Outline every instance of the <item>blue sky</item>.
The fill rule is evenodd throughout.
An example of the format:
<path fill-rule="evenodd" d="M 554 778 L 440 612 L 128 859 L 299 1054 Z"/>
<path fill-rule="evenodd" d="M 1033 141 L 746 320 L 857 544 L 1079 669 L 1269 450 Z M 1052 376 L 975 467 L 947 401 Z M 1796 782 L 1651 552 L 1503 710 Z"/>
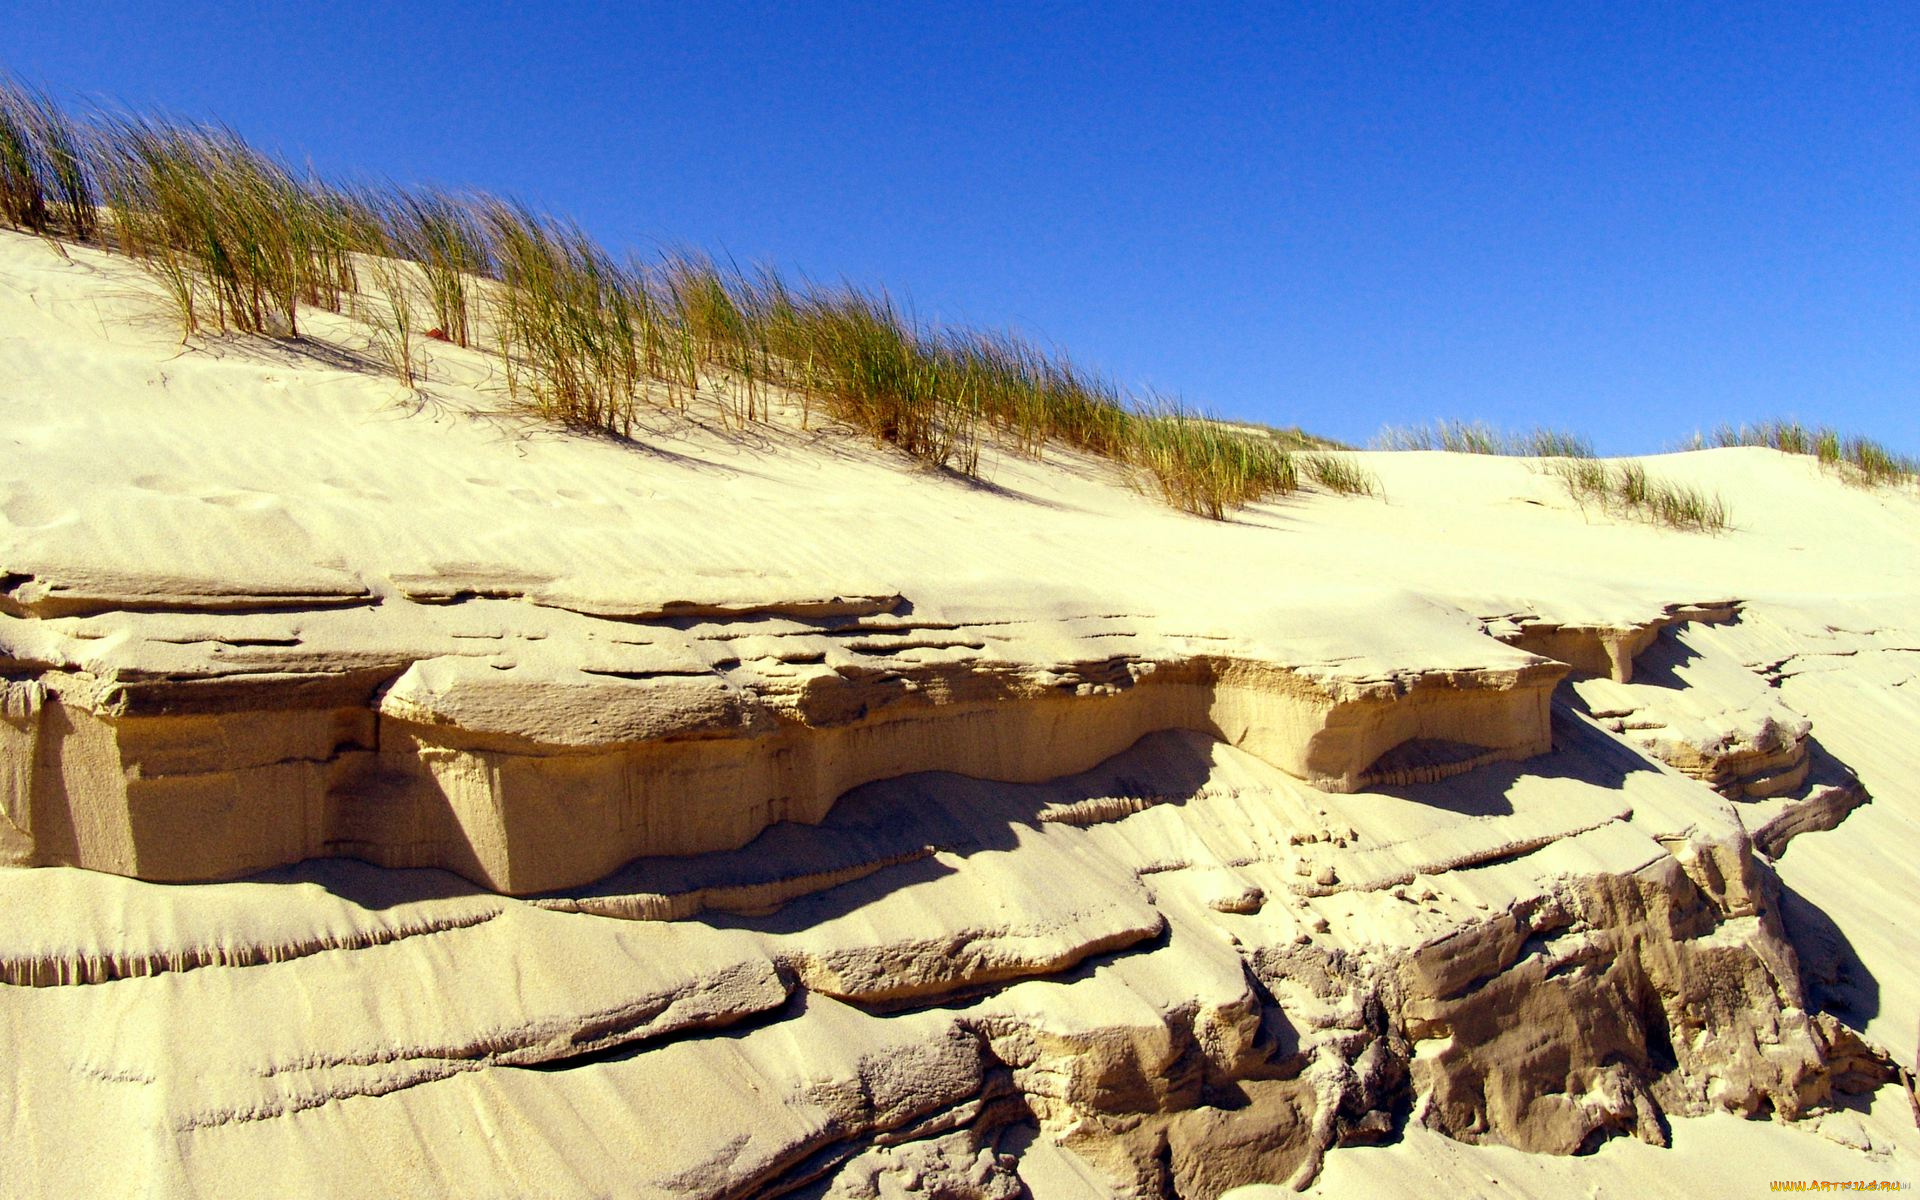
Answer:
<path fill-rule="evenodd" d="M 253 140 L 328 171 L 487 187 L 573 215 L 612 246 L 691 245 L 807 275 L 886 288 L 925 317 L 1024 331 L 1120 378 L 1220 412 L 1364 442 L 1382 426 L 1446 417 L 1586 430 L 1609 453 L 1662 449 L 1702 425 L 1781 414 L 1832 422 L 1920 452 L 1920 5 L 1610 4 L 1043 5 L 191 4 L 0 2 L 0 63 L 70 100 L 103 99 L 226 121 Z"/>

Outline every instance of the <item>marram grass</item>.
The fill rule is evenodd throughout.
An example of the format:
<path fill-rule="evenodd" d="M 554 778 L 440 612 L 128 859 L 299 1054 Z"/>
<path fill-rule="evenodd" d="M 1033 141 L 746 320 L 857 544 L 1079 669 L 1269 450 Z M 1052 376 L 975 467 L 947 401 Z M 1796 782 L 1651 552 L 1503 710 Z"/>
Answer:
<path fill-rule="evenodd" d="M 1379 488 L 1377 479 L 1358 465 L 1351 457 L 1335 453 L 1315 452 L 1300 456 L 1299 462 L 1308 479 L 1323 489 L 1338 495 L 1372 496 L 1378 494 Z"/>
<path fill-rule="evenodd" d="M 1716 533 L 1727 530 L 1730 518 L 1726 503 L 1716 494 L 1652 478 L 1638 462 L 1607 464 L 1595 460 L 1592 445 L 1584 436 L 1544 427 L 1518 432 L 1504 431 L 1484 423 L 1439 421 L 1430 425 L 1384 429 L 1375 442 L 1376 448 L 1388 450 L 1427 450 L 1543 459 L 1543 469 L 1561 480 L 1575 500 L 1613 514 L 1689 532 Z"/>
<path fill-rule="evenodd" d="M 1132 440 L 1124 455 L 1143 468 L 1164 499 L 1175 508 L 1220 520 L 1228 509 L 1296 490 L 1299 478 L 1291 454 L 1265 440 L 1246 437 L 1173 404 L 1133 419 Z"/>
<path fill-rule="evenodd" d="M 377 359 L 407 388 L 421 383 L 426 336 L 496 355 L 512 402 L 568 426 L 631 436 L 642 403 L 684 407 L 709 395 L 726 425 L 742 427 L 767 420 L 775 393 L 799 400 L 807 422 L 817 411 L 923 462 L 974 475 L 986 441 L 1035 457 L 1064 446 L 1135 468 L 1176 508 L 1214 518 L 1298 486 L 1290 448 L 1315 443 L 1301 435 L 1222 423 L 1135 399 L 1103 376 L 1013 335 L 929 326 L 881 295 L 850 287 L 795 286 L 769 271 L 746 273 L 696 253 L 670 253 L 650 263 L 616 259 L 575 226 L 522 204 L 475 193 L 333 184 L 260 151 L 227 128 L 124 113 L 76 121 L 40 94 L 0 79 L 0 222 L 45 236 L 93 239 L 135 259 L 161 283 L 184 339 L 221 333 L 296 339 L 308 309 L 351 311 L 369 325 Z M 1316 482 L 1338 493 L 1370 490 L 1351 466 L 1317 459 L 1308 465 Z"/>
<path fill-rule="evenodd" d="M 1413 450 L 1546 458 L 1592 458 L 1594 454 L 1590 441 L 1581 435 L 1542 427 L 1520 432 L 1504 431 L 1482 422 L 1448 421 L 1443 420 L 1426 425 L 1384 428 L 1374 441 L 1375 449 L 1404 451 Z"/>
<path fill-rule="evenodd" d="M 327 187 L 258 152 L 229 130 L 134 117 L 106 120 L 91 131 L 89 172 L 106 198 L 117 247 L 152 268 L 164 280 L 186 335 L 206 329 L 285 337 L 297 337 L 302 306 L 337 310 L 357 286 L 352 254 L 388 249 L 379 211 L 368 211 L 368 199 Z"/>
<path fill-rule="evenodd" d="M 44 96 L 0 75 L 0 223 L 43 236 L 96 242 L 132 257 L 159 281 L 185 338 L 216 333 L 298 338 L 304 310 L 351 311 L 369 324 L 377 357 L 409 389 L 421 382 L 426 336 L 498 357 L 510 400 L 526 410 L 573 427 L 631 436 L 642 404 L 685 408 L 707 396 L 727 426 L 766 422 L 775 395 L 799 402 L 804 426 L 818 412 L 924 463 L 974 475 L 987 442 L 1035 458 L 1065 447 L 1125 465 L 1177 509 L 1211 518 L 1309 484 L 1339 495 L 1377 495 L 1377 482 L 1334 444 L 1296 431 L 1230 423 L 1130 394 L 1102 375 L 1012 334 L 930 326 L 879 292 L 791 283 L 769 270 L 746 272 L 696 253 L 672 252 L 649 262 L 615 258 L 573 224 L 484 193 L 333 184 L 259 151 L 229 129 L 131 114 L 75 119 Z M 1474 422 L 1383 431 L 1382 447 L 1550 457 L 1576 494 L 1684 528 L 1724 528 L 1725 508 L 1715 499 L 1594 465 L 1585 438 L 1547 429 L 1511 435 Z M 1914 463 L 1865 440 L 1778 424 L 1715 434 L 1720 443 L 1791 445 L 1867 482 L 1914 479 Z"/>
<path fill-rule="evenodd" d="M 97 200 L 86 162 L 82 131 L 47 95 L 30 90 L 0 73 L 0 221 L 14 228 L 43 235 L 61 234 L 82 241 L 94 238 L 97 226 Z"/>
<path fill-rule="evenodd" d="M 1610 464 L 1579 458 L 1560 458 L 1547 463 L 1546 470 L 1562 480 L 1571 495 L 1583 505 L 1593 504 L 1608 512 L 1684 531 L 1715 533 L 1726 531 L 1730 518 L 1726 504 L 1716 495 L 1651 477 L 1643 465 L 1632 461 Z"/>
<path fill-rule="evenodd" d="M 1920 482 L 1920 460 L 1894 452 L 1877 442 L 1863 436 L 1843 434 L 1828 426 L 1807 426 L 1793 420 L 1772 420 L 1737 426 L 1722 425 L 1708 434 L 1696 434 L 1688 448 L 1755 446 L 1816 458 L 1823 467 L 1853 484 L 1868 487 L 1901 485 L 1912 486 Z"/>

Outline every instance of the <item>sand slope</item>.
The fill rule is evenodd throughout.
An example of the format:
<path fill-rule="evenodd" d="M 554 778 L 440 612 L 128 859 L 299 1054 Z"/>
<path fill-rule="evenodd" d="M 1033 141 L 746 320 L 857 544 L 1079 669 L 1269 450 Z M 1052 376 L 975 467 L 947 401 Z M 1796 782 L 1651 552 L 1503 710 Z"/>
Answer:
<path fill-rule="evenodd" d="M 439 1195 L 1185 1195 L 1287 1181 L 1332 1191 L 1632 1185 L 1681 1195 L 1713 1156 L 1747 1155 L 1753 1180 L 1797 1161 L 1855 1178 L 1913 1177 L 1915 1133 L 1903 1109 L 1920 1045 L 1912 906 L 1920 891 L 1920 497 L 1849 488 L 1808 462 L 1757 449 L 1660 456 L 1650 470 L 1724 495 L 1736 527 L 1724 536 L 1685 535 L 1582 509 L 1524 460 L 1361 454 L 1381 497 L 1296 496 L 1214 524 L 1165 510 L 1104 462 L 988 455 L 985 483 L 925 472 L 790 410 L 747 432 L 662 411 L 633 445 L 552 430 L 504 412 L 489 356 L 431 345 L 425 393 L 406 396 L 369 366 L 359 325 L 315 314 L 305 343 L 174 344 L 139 273 L 110 256 L 0 233 L 0 862 L 0 1015 L 9 1057 L 0 1170 L 16 1195 Z"/>

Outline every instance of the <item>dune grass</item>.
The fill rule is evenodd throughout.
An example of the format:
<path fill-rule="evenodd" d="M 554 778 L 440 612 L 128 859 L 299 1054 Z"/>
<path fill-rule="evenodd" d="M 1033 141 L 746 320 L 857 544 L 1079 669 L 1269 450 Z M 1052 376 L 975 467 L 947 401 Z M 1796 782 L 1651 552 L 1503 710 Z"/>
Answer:
<path fill-rule="evenodd" d="M 1278 427 L 1240 424 L 1236 427 L 1253 434 L 1267 438 L 1283 449 L 1294 451 L 1344 451 L 1356 449 L 1352 446 L 1332 439 L 1309 433 L 1298 427 Z"/>
<path fill-rule="evenodd" d="M 418 318 L 420 293 L 414 264 L 391 256 L 377 255 L 366 259 L 363 265 L 377 295 L 371 295 L 364 289 L 355 294 L 354 312 L 372 329 L 374 348 L 380 358 L 401 384 L 410 390 L 416 389 L 422 380 L 423 366 L 418 340 L 421 335 Z"/>
<path fill-rule="evenodd" d="M 297 338 L 302 305 L 338 311 L 357 286 L 353 254 L 388 250 L 381 212 L 370 209 L 369 193 L 353 194 L 304 178 L 221 127 L 180 125 L 135 117 L 106 121 L 93 131 L 92 171 L 109 206 L 117 247 L 155 270 L 167 284 L 185 335 L 208 330 Z"/>
<path fill-rule="evenodd" d="M 1561 480 L 1573 497 L 1584 506 L 1592 503 L 1607 512 L 1683 531 L 1717 533 L 1729 527 L 1729 510 L 1719 495 L 1653 478 L 1639 462 L 1605 463 L 1596 460 L 1591 442 L 1581 435 L 1544 427 L 1518 432 L 1502 430 L 1481 422 L 1440 421 L 1427 425 L 1384 429 L 1374 442 L 1378 450 L 1421 450 L 1545 459 L 1539 468 Z"/>
<path fill-rule="evenodd" d="M 684 408 L 708 396 L 725 424 L 738 428 L 770 420 L 774 399 L 798 400 L 803 428 L 818 412 L 924 463 L 977 475 L 984 444 L 1035 457 L 1068 447 L 1135 470 L 1176 508 L 1213 518 L 1300 485 L 1292 450 L 1331 446 L 1301 433 L 1233 425 L 1127 393 L 1108 378 L 1012 334 L 930 326 L 883 294 L 849 286 L 794 285 L 770 271 L 745 272 L 696 253 L 672 252 L 650 262 L 616 259 L 575 225 L 523 204 L 467 191 L 332 184 L 253 147 L 229 128 L 131 114 L 73 119 L 43 95 L 0 77 L 0 222 L 46 236 L 94 240 L 139 262 L 161 283 L 184 340 L 223 333 L 296 339 L 307 310 L 348 311 L 368 325 L 374 352 L 404 387 L 420 385 L 426 337 L 498 356 L 510 401 L 553 422 L 631 437 L 640 405 Z M 1370 494 L 1373 484 L 1349 461 L 1319 454 L 1302 461 L 1311 480 L 1337 494 Z"/>
<path fill-rule="evenodd" d="M 425 188 L 336 186 L 257 150 L 228 128 L 125 114 L 75 119 L 43 94 L 0 74 L 0 223 L 43 236 L 97 242 L 134 258 L 161 283 L 184 337 L 230 333 L 297 338 L 303 309 L 351 310 L 371 328 L 374 351 L 405 387 L 420 385 L 425 336 L 498 356 L 511 402 L 550 421 L 631 437 L 640 405 L 686 408 L 704 395 L 729 427 L 768 422 L 776 397 L 799 403 L 803 429 L 818 412 L 929 465 L 977 475 L 985 443 L 1038 458 L 1061 446 L 1107 459 L 1136 472 L 1173 506 L 1211 519 L 1308 483 L 1338 495 L 1377 495 L 1377 482 L 1332 443 L 1301 432 L 1227 422 L 1128 393 L 1104 376 L 1012 334 L 930 326 L 879 291 L 789 283 L 771 270 L 746 272 L 694 252 L 670 252 L 651 262 L 614 258 L 577 226 L 515 201 Z M 1600 466 L 1587 438 L 1554 429 L 1506 432 L 1481 422 L 1443 422 L 1381 431 L 1375 447 L 1545 458 L 1577 497 L 1682 529 L 1724 529 L 1726 510 L 1717 498 L 1652 480 L 1636 465 Z M 1859 485 L 1915 484 L 1920 463 L 1867 439 L 1785 420 L 1696 434 L 1694 446 L 1758 445 L 1809 456 Z"/>
<path fill-rule="evenodd" d="M 1374 441 L 1374 449 L 1399 451 L 1420 450 L 1490 455 L 1551 458 L 1593 458 L 1594 452 L 1590 441 L 1582 435 L 1540 427 L 1522 432 L 1504 431 L 1482 422 L 1442 421 L 1426 425 L 1384 428 Z"/>
<path fill-rule="evenodd" d="M 1229 509 L 1293 491 L 1298 487 L 1297 469 L 1290 453 L 1266 441 L 1234 433 L 1221 424 L 1171 403 L 1134 419 L 1126 457 L 1144 469 L 1166 502 L 1180 509 L 1219 520 Z"/>
<path fill-rule="evenodd" d="M 1491 427 L 1479 422 L 1458 422 L 1441 420 L 1430 424 L 1402 427 L 1384 427 L 1374 440 L 1373 448 L 1381 450 L 1408 451 L 1443 451 L 1455 453 L 1498 454 L 1502 452 L 1501 436 Z"/>
<path fill-rule="evenodd" d="M 380 198 L 386 209 L 381 215 L 379 232 L 385 235 L 386 255 L 419 263 L 425 276 L 432 317 L 445 340 L 464 348 L 472 346 L 473 336 L 468 281 L 491 273 L 489 246 L 472 207 L 455 196 L 433 189 L 393 190 Z"/>
<path fill-rule="evenodd" d="M 1815 457 L 1822 466 L 1850 483 L 1866 487 L 1920 484 L 1920 459 L 1894 452 L 1874 440 L 1855 435 L 1846 435 L 1828 426 L 1807 426 L 1792 420 L 1772 420 L 1736 426 L 1724 425 L 1707 434 L 1696 434 L 1689 448 L 1752 446 L 1771 448 L 1785 453 Z"/>
<path fill-rule="evenodd" d="M 769 280 L 766 295 L 757 295 L 736 279 L 742 302 L 728 306 L 739 325 L 732 354 L 749 372 L 756 361 L 766 375 L 778 371 L 781 382 L 804 392 L 833 416 L 923 461 L 973 474 L 978 468 L 978 441 L 984 403 L 983 382 L 964 356 L 953 354 L 903 317 L 888 299 L 847 288 L 796 294 Z M 726 282 L 715 276 L 710 301 L 716 308 Z"/>
<path fill-rule="evenodd" d="M 1546 470 L 1562 480 L 1571 495 L 1583 505 L 1593 503 L 1610 512 L 1685 531 L 1715 533 L 1724 531 L 1729 525 L 1729 512 L 1723 500 L 1716 495 L 1651 477 L 1643 466 L 1635 461 L 1609 464 L 1588 459 L 1565 457 L 1547 463 Z"/>
<path fill-rule="evenodd" d="M 642 327 L 646 311 L 638 277 L 607 254 L 580 229 L 512 203 L 489 200 L 480 212 L 479 224 L 489 242 L 491 260 L 500 282 L 494 318 L 511 394 L 539 415 L 565 424 L 630 436 L 643 379 Z"/>
<path fill-rule="evenodd" d="M 97 203 L 90 174 L 86 169 L 82 130 L 43 93 L 31 90 L 0 74 L 0 220 L 12 227 L 43 235 L 60 234 L 82 241 L 94 238 L 97 226 Z"/>
<path fill-rule="evenodd" d="M 1379 486 L 1377 478 L 1362 468 L 1349 456 L 1333 453 L 1317 452 L 1299 456 L 1300 467 L 1314 484 L 1332 493 L 1339 495 L 1374 496 L 1378 494 Z"/>

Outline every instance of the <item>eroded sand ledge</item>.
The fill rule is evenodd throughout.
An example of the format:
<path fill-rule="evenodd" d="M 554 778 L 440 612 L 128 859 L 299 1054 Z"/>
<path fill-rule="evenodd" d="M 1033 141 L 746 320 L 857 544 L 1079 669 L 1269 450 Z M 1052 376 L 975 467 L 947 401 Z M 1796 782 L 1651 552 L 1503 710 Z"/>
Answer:
<path fill-rule="evenodd" d="M 195 1143 L 180 1186 L 265 1157 L 278 1176 L 379 1193 L 375 1175 L 344 1169 L 327 1146 L 372 1138 L 397 1103 L 412 1129 L 477 1110 L 521 1120 L 579 1082 L 620 1104 L 615 1127 L 657 1127 L 685 1079 L 733 1080 L 742 1089 L 795 1088 L 773 1106 L 739 1104 L 637 1164 L 545 1161 L 530 1142 L 489 1166 L 579 1194 L 774 1195 L 811 1184 L 859 1197 L 911 1178 L 958 1195 L 1210 1196 L 1250 1183 L 1316 1180 L 1326 1154 L 1412 1125 L 1469 1141 L 1564 1155 L 1616 1136 L 1665 1145 L 1674 1119 L 1731 1111 L 1856 1135 L 1834 1113 L 1877 1089 L 1913 1091 L 1902 1051 L 1888 1048 L 1810 999 L 1768 859 L 1869 800 L 1770 684 L 1756 652 L 1806 640 L 1740 605 L 1666 605 L 1635 626 L 1554 628 L 1545 646 L 1514 616 L 1439 619 L 1486 664 L 1344 681 L 1219 654 L 1017 662 L 1021 651 L 1060 642 L 1017 626 L 907 616 L 903 599 L 855 613 L 737 611 L 619 621 L 617 649 L 571 637 L 562 644 L 594 668 L 569 676 L 550 652 L 561 632 L 603 620 L 516 597 L 400 610 L 408 637 L 517 630 L 523 649 L 382 661 L 369 630 L 393 618 L 387 605 L 272 612 L 135 612 L 133 604 L 52 617 L 23 610 L 1 624 L 15 677 L 7 683 L 8 815 L 20 856 L 167 880 L 292 865 L 331 853 L 379 864 L 298 866 L 263 883 L 169 890 L 135 882 L 103 906 L 102 876 L 0 875 L 0 903 L 31 914 L 0 952 L 18 1036 L 54 1045 L 92 988 L 115 989 L 142 1019 L 89 1051 L 72 1103 L 116 1104 L 128 1082 L 186 1073 L 162 1126 Z M 402 974 L 430 979 L 430 1016 L 336 1012 L 323 1030 L 281 1030 L 267 1015 Z M 467 971 L 432 966 L 506 956 L 517 978 L 511 996 L 469 995 Z M 187 1009 L 245 1026 L 264 1021 L 267 1038 L 182 1042 Z M 1077 623 L 1128 645 L 1152 644 L 1156 623 L 1135 616 Z M 1861 634 L 1846 652 L 1901 658 L 1906 640 Z M 537 1066 L 557 1082 L 540 1100 L 501 1072 Z M 478 888 L 382 869 L 450 866 Z M 449 1170 L 448 1195 L 483 1187 L 482 1174 Z M 1885 1117 L 1858 1137 L 1892 1155 Z M 1756 760 L 1754 731 L 1791 731 Z"/>
<path fill-rule="evenodd" d="M 677 619 L 674 626 L 622 621 L 620 648 L 579 670 L 547 653 L 512 661 L 451 654 L 398 661 L 327 649 L 329 613 L 302 612 L 297 636 L 181 641 L 204 614 L 70 615 L 42 631 L 32 610 L 0 620 L 0 652 L 38 642 L 53 663 L 32 671 L 20 648 L 0 662 L 19 677 L 6 683 L 1 807 L 13 828 L 4 850 L 15 864 L 67 864 L 164 881 L 214 880 L 336 853 L 394 867 L 445 867 L 494 890 L 522 894 L 586 884 L 636 857 L 695 854 L 738 847 L 776 821 L 818 822 L 841 794 L 864 783 L 933 769 L 1004 782 L 1038 782 L 1088 769 L 1154 732 L 1183 728 L 1221 739 L 1325 791 L 1441 777 L 1490 762 L 1530 757 L 1549 748 L 1548 697 L 1567 667 L 1488 642 L 1485 666 L 1405 670 L 1373 678 L 1202 652 L 1158 659 L 1135 652 L 1053 664 L 998 659 L 987 649 L 1024 651 L 1021 630 L 767 603 L 742 627 L 721 616 Z M 333 625 L 378 626 L 388 610 L 373 606 Z M 432 610 L 393 618 L 413 631 L 443 614 Z M 1103 642 L 1152 643 L 1124 624 Z M 493 620 L 514 623 L 513 600 L 497 600 Z M 87 657 L 88 642 L 113 642 L 112 657 Z"/>

